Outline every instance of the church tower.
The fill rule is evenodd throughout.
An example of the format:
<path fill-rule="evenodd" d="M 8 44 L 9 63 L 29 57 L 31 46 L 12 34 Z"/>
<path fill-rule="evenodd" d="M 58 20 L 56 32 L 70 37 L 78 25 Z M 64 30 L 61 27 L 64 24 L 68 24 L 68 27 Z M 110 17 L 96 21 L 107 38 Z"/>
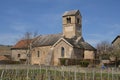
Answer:
<path fill-rule="evenodd" d="M 80 10 L 74 10 L 70 11 L 67 11 L 63 14 L 62 18 L 63 32 L 63 36 L 66 38 L 81 37 L 82 37 L 82 17 L 79 11 Z"/>

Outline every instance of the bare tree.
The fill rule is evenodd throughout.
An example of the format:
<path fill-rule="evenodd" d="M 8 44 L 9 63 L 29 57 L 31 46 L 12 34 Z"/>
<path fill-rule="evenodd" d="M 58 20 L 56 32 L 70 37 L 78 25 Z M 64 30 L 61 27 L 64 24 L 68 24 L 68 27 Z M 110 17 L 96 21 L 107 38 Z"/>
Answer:
<path fill-rule="evenodd" d="M 27 64 L 31 64 L 31 56 L 33 43 L 35 40 L 36 35 L 37 37 L 37 32 L 33 33 L 33 34 L 30 32 L 26 32 L 24 37 L 27 43 L 26 42 L 28 50 L 27 53 L 27 58 L 26 62 Z"/>
<path fill-rule="evenodd" d="M 100 60 L 105 59 L 109 59 L 110 61 L 115 63 L 115 66 L 118 66 L 119 65 L 120 57 L 120 48 L 119 48 L 115 46 L 114 46 L 107 41 L 103 41 L 99 43 L 98 43 L 96 47 L 97 51 L 97 56 L 98 56 Z"/>
<path fill-rule="evenodd" d="M 30 64 L 31 60 L 31 55 L 32 51 L 33 41 L 34 41 L 36 36 L 37 36 L 37 33 L 34 33 L 34 34 L 30 32 L 26 32 L 22 38 L 21 38 L 17 44 L 22 47 L 19 47 L 22 49 L 15 49 L 17 53 L 18 55 L 19 53 L 19 60 L 20 62 L 24 62 L 26 64 Z"/>
<path fill-rule="evenodd" d="M 111 55 L 114 59 L 115 57 L 116 62 L 116 66 L 119 65 L 120 57 L 120 48 L 115 48 L 117 47 L 113 46 L 113 50 Z"/>
<path fill-rule="evenodd" d="M 111 44 L 107 41 L 103 41 L 99 43 L 98 43 L 96 47 L 97 51 L 97 55 L 100 59 L 104 59 L 109 58 L 110 54 L 113 52 L 113 48 Z"/>

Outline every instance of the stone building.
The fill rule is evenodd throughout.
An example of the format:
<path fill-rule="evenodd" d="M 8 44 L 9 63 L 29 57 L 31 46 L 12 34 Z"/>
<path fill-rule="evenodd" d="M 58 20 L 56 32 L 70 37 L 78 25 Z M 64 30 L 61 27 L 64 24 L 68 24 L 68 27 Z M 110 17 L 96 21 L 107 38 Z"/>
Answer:
<path fill-rule="evenodd" d="M 116 36 L 116 37 L 112 42 L 112 46 L 113 46 L 115 50 L 116 58 L 113 59 L 115 59 L 114 62 L 116 59 L 117 66 L 119 66 L 120 68 L 120 35 Z"/>
<path fill-rule="evenodd" d="M 117 48 L 120 48 L 120 35 L 119 35 L 112 41 L 112 45 Z"/>
<path fill-rule="evenodd" d="M 29 39 L 27 40 L 21 40 L 16 43 L 11 49 L 12 50 L 12 54 L 11 57 L 13 61 L 17 61 L 22 63 L 23 64 L 27 64 L 28 63 L 27 60 L 28 57 L 27 57 L 30 50 L 29 49 L 29 44 L 33 41 Z"/>
<path fill-rule="evenodd" d="M 59 65 L 61 64 L 61 60 L 63 59 L 67 61 L 78 60 L 93 60 L 95 59 L 95 55 L 96 49 L 93 47 L 83 39 L 82 32 L 82 17 L 79 11 L 80 10 L 72 10 L 70 11 L 66 11 L 62 16 L 62 24 L 63 32 L 59 34 L 54 34 L 38 36 L 36 38 L 35 37 L 31 43 L 32 44 L 31 46 L 32 48 L 30 52 L 31 52 L 30 57 L 30 62 L 32 65 L 35 64 L 52 65 Z M 20 58 L 20 54 L 22 54 L 23 53 L 18 53 L 21 50 L 23 50 L 23 48 L 18 46 L 19 47 L 15 47 L 17 46 L 19 42 L 12 48 L 12 57 L 16 60 Z M 20 50 L 17 52 L 16 51 L 16 50 Z M 25 45 L 24 43 L 23 45 Z M 27 60 L 27 57 L 26 58 Z"/>

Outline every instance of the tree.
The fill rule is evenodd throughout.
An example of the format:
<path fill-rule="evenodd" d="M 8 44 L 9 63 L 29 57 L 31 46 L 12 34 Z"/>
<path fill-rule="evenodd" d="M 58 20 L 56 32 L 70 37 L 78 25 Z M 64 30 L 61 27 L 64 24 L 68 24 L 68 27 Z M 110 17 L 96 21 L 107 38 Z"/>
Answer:
<path fill-rule="evenodd" d="M 17 46 L 20 46 L 18 50 L 18 48 L 16 49 L 15 50 L 19 56 L 18 57 L 18 58 L 20 62 L 21 63 L 30 64 L 31 60 L 31 54 L 33 50 L 32 48 L 33 46 L 33 42 L 34 42 L 36 38 L 35 38 L 37 35 L 37 33 L 32 34 L 31 32 L 26 32 L 22 38 L 17 42 Z M 13 56 L 13 58 L 14 58 L 14 57 Z"/>
<path fill-rule="evenodd" d="M 111 44 L 107 41 L 103 41 L 99 43 L 98 43 L 96 47 L 97 51 L 97 55 L 101 61 L 102 58 L 103 59 L 109 59 L 110 54 L 113 52 L 113 48 Z"/>
<path fill-rule="evenodd" d="M 31 63 L 31 55 L 32 51 L 33 43 L 35 40 L 36 35 L 37 37 L 37 33 L 36 31 L 33 35 L 31 32 L 26 32 L 24 36 L 25 41 L 26 39 L 27 45 L 27 50 L 28 48 L 27 53 L 27 58 L 26 63 L 29 64 Z"/>
<path fill-rule="evenodd" d="M 116 60 L 115 64 L 117 67 L 120 63 L 119 60 L 120 62 L 120 48 L 118 48 L 114 46 L 113 45 L 113 50 L 111 56 L 113 56 L 115 59 Z"/>
<path fill-rule="evenodd" d="M 111 60 L 110 61 L 115 63 L 115 66 L 118 66 L 119 65 L 120 57 L 120 48 L 115 46 L 114 46 L 107 41 L 103 41 L 99 43 L 98 43 L 96 47 L 97 51 L 97 56 L 98 56 L 100 60 L 107 59 Z"/>

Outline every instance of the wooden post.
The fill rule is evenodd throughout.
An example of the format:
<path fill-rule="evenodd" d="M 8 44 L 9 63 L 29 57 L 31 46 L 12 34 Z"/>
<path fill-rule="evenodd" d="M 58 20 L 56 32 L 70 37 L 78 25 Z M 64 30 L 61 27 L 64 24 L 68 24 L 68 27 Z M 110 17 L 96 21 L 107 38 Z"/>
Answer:
<path fill-rule="evenodd" d="M 112 69 L 112 80 L 113 80 L 113 67 Z"/>
<path fill-rule="evenodd" d="M 93 68 L 93 80 L 96 80 L 94 79 L 95 77 L 95 73 L 94 75 L 95 72 Z"/>
<path fill-rule="evenodd" d="M 87 72 L 85 70 L 85 80 L 87 80 Z"/>
<path fill-rule="evenodd" d="M 29 79 L 29 65 L 27 65 L 27 80 Z"/>
<path fill-rule="evenodd" d="M 1 79 L 0 80 L 2 80 L 4 72 L 4 70 L 2 70 Z"/>
<path fill-rule="evenodd" d="M 74 80 L 78 80 L 76 78 L 76 69 L 74 72 Z"/>
<path fill-rule="evenodd" d="M 101 71 L 101 80 L 103 80 L 102 77 L 102 68 Z"/>
<path fill-rule="evenodd" d="M 108 68 L 108 80 L 109 80 L 109 72 L 110 72 Z"/>
<path fill-rule="evenodd" d="M 46 73 L 45 77 L 47 78 L 47 73 L 48 71 L 46 66 Z"/>

